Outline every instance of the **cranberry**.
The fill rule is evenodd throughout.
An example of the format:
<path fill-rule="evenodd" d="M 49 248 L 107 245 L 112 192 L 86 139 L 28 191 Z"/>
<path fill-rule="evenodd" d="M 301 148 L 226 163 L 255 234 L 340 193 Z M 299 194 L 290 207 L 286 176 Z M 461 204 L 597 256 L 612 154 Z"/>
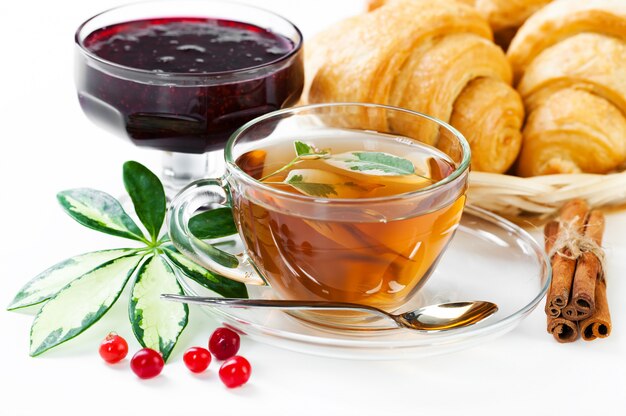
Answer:
<path fill-rule="evenodd" d="M 207 369 L 211 361 L 211 355 L 209 351 L 203 348 L 199 347 L 191 347 L 185 352 L 183 356 L 183 360 L 185 364 L 189 370 L 195 373 L 201 373 Z"/>
<path fill-rule="evenodd" d="M 219 360 L 224 360 L 233 356 L 238 352 L 240 344 L 240 338 L 237 333 L 227 328 L 218 328 L 212 334 L 209 341 L 209 351 Z"/>
<path fill-rule="evenodd" d="M 143 348 L 136 353 L 131 359 L 130 364 L 132 370 L 140 379 L 147 379 L 155 377 L 160 374 L 164 366 L 164 361 L 160 353 L 150 348 Z"/>
<path fill-rule="evenodd" d="M 249 362 L 243 356 L 235 356 L 223 362 L 219 370 L 219 375 L 221 380 L 228 388 L 232 388 L 240 386 L 244 384 L 249 380 L 251 373 L 251 367 Z"/>
<path fill-rule="evenodd" d="M 125 358 L 128 352 L 128 344 L 124 338 L 112 332 L 111 332 L 105 338 L 100 345 L 99 349 L 99 353 L 103 360 L 110 364 L 116 363 L 120 361 Z"/>

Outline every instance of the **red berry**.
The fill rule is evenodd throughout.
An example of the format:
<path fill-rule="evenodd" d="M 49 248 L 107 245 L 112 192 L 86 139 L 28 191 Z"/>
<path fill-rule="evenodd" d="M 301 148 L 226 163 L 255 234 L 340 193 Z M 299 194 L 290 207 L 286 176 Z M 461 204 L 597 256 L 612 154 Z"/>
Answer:
<path fill-rule="evenodd" d="M 240 386 L 244 384 L 249 380 L 251 373 L 251 367 L 249 362 L 243 356 L 235 356 L 223 362 L 219 370 L 219 375 L 221 380 L 228 388 L 232 388 Z"/>
<path fill-rule="evenodd" d="M 131 359 L 130 364 L 132 370 L 140 379 L 147 379 L 155 377 L 160 374 L 164 366 L 164 361 L 160 353 L 150 348 L 143 348 L 136 353 Z"/>
<path fill-rule="evenodd" d="M 209 351 L 203 348 L 199 347 L 191 347 L 185 352 L 183 356 L 183 360 L 185 364 L 189 370 L 195 373 L 201 373 L 207 369 L 211 361 L 211 355 Z"/>
<path fill-rule="evenodd" d="M 120 361 L 125 358 L 128 352 L 128 344 L 124 338 L 112 332 L 107 335 L 107 336 L 102 342 L 99 348 L 99 354 L 106 362 L 111 364 L 116 363 Z"/>
<path fill-rule="evenodd" d="M 224 360 L 233 356 L 238 352 L 240 344 L 240 338 L 237 333 L 227 328 L 218 328 L 212 334 L 209 341 L 209 350 L 218 360 Z"/>

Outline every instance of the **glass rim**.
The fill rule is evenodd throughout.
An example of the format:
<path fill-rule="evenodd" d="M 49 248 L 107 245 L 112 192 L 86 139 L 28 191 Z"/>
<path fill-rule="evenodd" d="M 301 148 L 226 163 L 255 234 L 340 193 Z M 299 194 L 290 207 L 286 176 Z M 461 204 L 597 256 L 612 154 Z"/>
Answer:
<path fill-rule="evenodd" d="M 334 204 L 362 204 L 366 202 L 372 203 L 408 199 L 435 191 L 455 181 L 469 169 L 471 158 L 470 146 L 463 134 L 448 123 L 423 113 L 399 107 L 380 104 L 351 102 L 310 104 L 277 110 L 258 117 L 246 123 L 232 133 L 224 148 L 224 159 L 226 163 L 227 174 L 235 174 L 237 178 L 256 188 L 277 196 L 307 202 Z M 452 173 L 441 180 L 423 188 L 399 194 L 378 197 L 360 198 L 347 198 L 329 199 L 291 193 L 262 183 L 245 173 L 234 161 L 232 151 L 236 141 L 245 131 L 259 123 L 285 114 L 332 107 L 358 107 L 384 109 L 401 112 L 434 122 L 449 131 L 459 140 L 463 153 L 461 161 Z"/>
<path fill-rule="evenodd" d="M 302 49 L 303 43 L 303 36 L 301 31 L 293 22 L 279 14 L 264 8 L 236 1 L 226 0 L 195 0 L 194 2 L 199 4 L 206 3 L 227 4 L 249 9 L 271 15 L 281 20 L 293 29 L 297 36 L 293 49 L 284 55 L 272 61 L 257 65 L 238 69 L 222 71 L 190 73 L 188 72 L 156 72 L 152 70 L 141 69 L 116 63 L 100 57 L 86 48 L 80 38 L 85 27 L 94 20 L 106 14 L 119 10 L 135 6 L 147 5 L 153 3 L 169 3 L 176 4 L 177 0 L 141 0 L 109 8 L 90 17 L 81 23 L 75 32 L 74 39 L 76 45 L 84 55 L 93 60 L 111 67 L 121 70 L 165 80 L 175 77 L 178 79 L 188 79 L 192 80 L 220 78 L 226 76 L 241 75 L 249 72 L 254 73 L 260 70 L 277 66 L 293 57 Z M 90 35 L 93 31 L 85 36 L 85 38 Z M 248 22 L 238 20 L 242 23 Z M 209 18 L 212 16 L 205 16 Z"/>

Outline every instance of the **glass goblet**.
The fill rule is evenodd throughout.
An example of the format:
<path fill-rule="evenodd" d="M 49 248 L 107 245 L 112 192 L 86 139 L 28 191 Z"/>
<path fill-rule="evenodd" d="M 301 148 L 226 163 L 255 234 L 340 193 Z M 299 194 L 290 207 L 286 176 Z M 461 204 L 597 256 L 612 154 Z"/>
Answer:
<path fill-rule="evenodd" d="M 168 194 L 172 194 L 191 180 L 209 176 L 220 176 L 224 143 L 237 128 L 256 117 L 296 103 L 303 89 L 302 35 L 296 26 L 276 14 L 250 6 L 221 0 L 164 0 L 135 3 L 111 9 L 86 20 L 76 31 L 76 86 L 81 107 L 88 118 L 119 136 L 129 139 L 134 145 L 164 150 L 162 178 Z M 198 43 L 199 36 L 205 36 L 208 32 L 213 40 L 203 39 L 211 45 Z"/>

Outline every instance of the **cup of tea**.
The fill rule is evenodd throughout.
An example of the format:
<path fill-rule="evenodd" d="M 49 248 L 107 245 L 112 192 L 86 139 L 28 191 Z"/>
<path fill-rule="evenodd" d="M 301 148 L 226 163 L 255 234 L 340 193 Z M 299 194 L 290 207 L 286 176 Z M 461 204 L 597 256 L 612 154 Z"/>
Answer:
<path fill-rule="evenodd" d="M 451 126 L 426 115 L 404 109 L 372 104 L 336 103 L 304 106 L 276 111 L 252 120 L 233 133 L 225 148 L 226 173 L 223 177 L 198 180 L 182 190 L 172 202 L 168 214 L 170 238 L 179 251 L 215 273 L 250 284 L 269 284 L 277 298 L 350 302 L 374 306 L 390 312 L 400 309 L 424 284 L 432 273 L 458 226 L 464 206 L 470 158 L 469 145 L 463 136 Z M 230 206 L 245 250 L 237 255 L 227 253 L 190 233 L 189 220 L 199 210 L 218 205 Z M 425 142 L 418 133 L 425 129 L 431 132 Z"/>

